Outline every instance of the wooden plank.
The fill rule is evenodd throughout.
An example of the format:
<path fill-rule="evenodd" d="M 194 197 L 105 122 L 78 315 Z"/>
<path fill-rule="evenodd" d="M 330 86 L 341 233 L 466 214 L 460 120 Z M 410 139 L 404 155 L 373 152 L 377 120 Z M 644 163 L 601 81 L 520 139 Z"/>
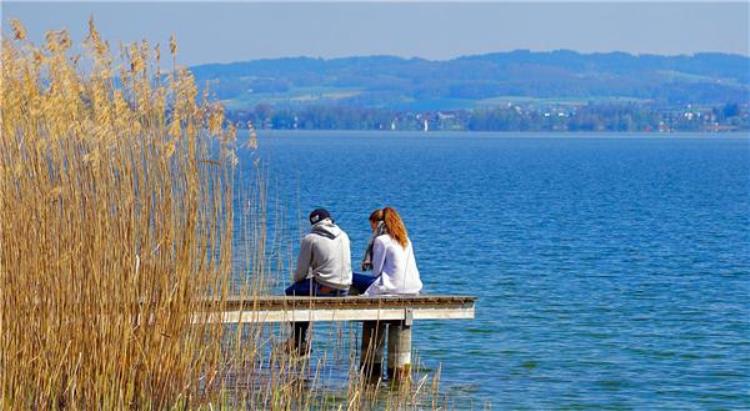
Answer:
<path fill-rule="evenodd" d="M 476 297 L 466 296 L 423 295 L 416 296 L 400 296 L 366 297 L 359 296 L 349 297 L 296 297 L 274 296 L 249 296 L 245 297 L 233 296 L 221 301 L 206 298 L 203 302 L 204 307 L 209 311 L 256 310 L 278 309 L 315 308 L 399 308 L 433 306 L 450 306 L 466 304 L 474 304 Z"/>
<path fill-rule="evenodd" d="M 203 321 L 229 323 L 264 323 L 310 321 L 401 321 L 406 319 L 406 309 L 401 307 L 383 308 L 301 308 L 285 309 L 250 310 L 245 311 L 237 310 L 220 312 L 216 311 L 196 314 L 193 318 L 193 323 L 199 323 Z M 462 319 L 473 319 L 475 313 L 474 304 L 463 304 L 451 306 L 440 306 L 411 308 L 413 320 L 439 320 Z"/>
<path fill-rule="evenodd" d="M 297 297 L 275 296 L 233 296 L 221 301 L 207 298 L 203 301 L 205 312 L 193 315 L 193 323 L 204 321 L 228 323 L 263 323 L 309 321 L 401 321 L 407 319 L 406 310 L 411 311 L 410 319 L 421 320 L 470 319 L 474 318 L 474 304 L 477 298 L 469 296 L 419 295 L 418 296 L 350 297 Z"/>

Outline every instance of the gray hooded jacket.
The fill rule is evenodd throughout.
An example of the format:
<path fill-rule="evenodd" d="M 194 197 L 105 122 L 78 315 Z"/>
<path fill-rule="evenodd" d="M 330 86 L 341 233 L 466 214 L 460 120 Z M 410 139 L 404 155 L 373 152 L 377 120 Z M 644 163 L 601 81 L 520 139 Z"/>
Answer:
<path fill-rule="evenodd" d="M 350 241 L 346 233 L 337 226 L 329 219 L 325 219 L 313 225 L 310 233 L 305 236 L 301 243 L 296 269 L 294 273 L 294 281 L 297 282 L 307 278 L 313 278 L 320 284 L 337 289 L 348 289 L 352 282 L 352 277 L 350 247 Z"/>

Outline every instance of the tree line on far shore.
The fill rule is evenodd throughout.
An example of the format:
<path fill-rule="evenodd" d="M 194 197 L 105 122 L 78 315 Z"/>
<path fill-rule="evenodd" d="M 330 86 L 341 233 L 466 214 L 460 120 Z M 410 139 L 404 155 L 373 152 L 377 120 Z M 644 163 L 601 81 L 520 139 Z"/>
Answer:
<path fill-rule="evenodd" d="M 640 103 L 591 103 L 582 105 L 552 106 L 538 106 L 527 104 L 510 104 L 493 107 L 440 111 L 401 111 L 390 109 L 361 107 L 341 105 L 314 105 L 294 107 L 275 107 L 269 104 L 262 103 L 249 110 L 231 110 L 227 113 L 230 120 L 243 125 L 249 122 L 259 129 L 346 130 L 396 130 L 491 131 L 572 131 L 633 132 L 681 132 L 750 131 L 750 105 L 729 102 L 722 105 L 706 106 L 658 107 Z"/>

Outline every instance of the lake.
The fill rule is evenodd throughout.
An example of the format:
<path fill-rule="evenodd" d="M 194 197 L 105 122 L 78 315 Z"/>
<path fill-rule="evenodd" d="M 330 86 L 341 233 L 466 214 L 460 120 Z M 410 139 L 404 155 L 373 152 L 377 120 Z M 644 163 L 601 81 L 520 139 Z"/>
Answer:
<path fill-rule="evenodd" d="M 470 294 L 479 297 L 475 321 L 418 322 L 414 329 L 414 345 L 425 368 L 434 370 L 442 363 L 441 389 L 452 396 L 454 407 L 487 405 L 499 408 L 750 408 L 750 139 L 746 136 L 579 135 L 447 134 L 355 132 L 260 132 L 258 153 L 244 153 L 242 167 L 252 167 L 254 157 L 267 167 L 270 199 L 277 200 L 294 231 L 307 229 L 306 214 L 317 205 L 326 207 L 352 239 L 353 265 L 358 266 L 369 232 L 367 217 L 374 208 L 390 204 L 401 212 L 412 239 L 426 293 Z M 288 237 L 295 253 L 299 238 L 296 231 Z M 290 274 L 278 273 L 281 283 Z"/>

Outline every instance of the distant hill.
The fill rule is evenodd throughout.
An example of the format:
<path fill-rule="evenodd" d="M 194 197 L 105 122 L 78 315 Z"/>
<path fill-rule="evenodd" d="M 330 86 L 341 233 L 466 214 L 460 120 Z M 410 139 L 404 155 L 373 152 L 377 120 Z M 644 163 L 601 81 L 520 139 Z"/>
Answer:
<path fill-rule="evenodd" d="M 619 52 L 583 54 L 572 51 L 534 52 L 520 50 L 511 52 L 468 56 L 445 61 L 434 61 L 417 58 L 407 59 L 390 56 L 381 56 L 322 59 L 301 57 L 259 60 L 226 64 L 210 64 L 191 67 L 200 85 L 211 82 L 211 89 L 231 110 L 249 110 L 262 102 L 278 107 L 294 107 L 314 105 L 342 105 L 354 107 L 423 111 L 451 110 L 498 106 L 517 101 L 542 105 L 558 105 L 616 101 L 641 102 L 656 106 L 744 104 L 750 101 L 750 57 L 717 53 L 701 53 L 689 56 L 634 55 Z"/>

